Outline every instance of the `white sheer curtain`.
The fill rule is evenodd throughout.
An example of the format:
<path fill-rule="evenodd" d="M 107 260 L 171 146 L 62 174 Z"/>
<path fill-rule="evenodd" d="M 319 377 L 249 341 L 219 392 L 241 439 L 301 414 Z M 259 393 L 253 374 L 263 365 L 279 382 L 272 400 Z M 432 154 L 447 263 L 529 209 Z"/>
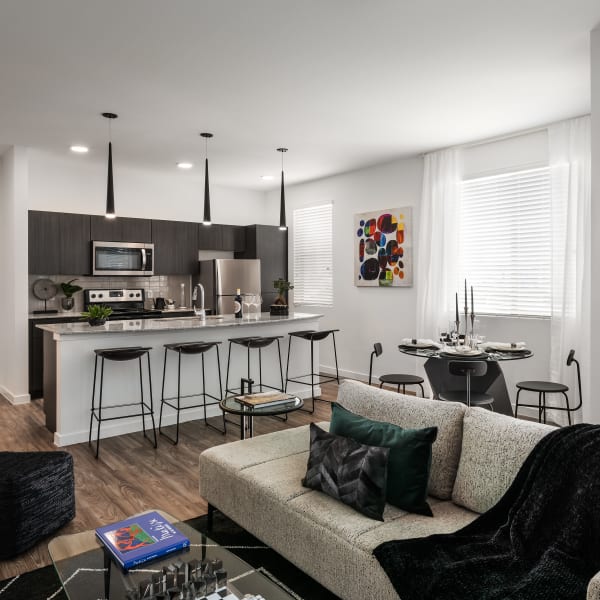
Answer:
<path fill-rule="evenodd" d="M 454 321 L 454 310 L 455 292 L 459 290 L 458 272 L 460 194 L 461 172 L 461 156 L 459 148 L 452 148 L 425 155 L 419 234 L 418 237 L 416 279 L 417 287 L 417 321 L 416 328 L 417 336 L 421 338 L 434 338 L 440 328 L 447 328 L 449 321 Z"/>
<path fill-rule="evenodd" d="M 575 357 L 581 362 L 584 405 L 592 401 L 589 391 L 588 381 L 590 365 L 590 308 L 591 212 L 591 140 L 590 117 L 586 116 L 555 124 L 548 128 L 549 162 L 552 173 L 552 298 L 550 376 L 551 380 L 566 384 L 570 387 L 569 398 L 573 406 L 578 400 L 576 365 L 566 366 L 566 359 L 570 349 L 575 349 Z M 552 419 L 564 425 L 567 421 L 567 414 L 561 411 L 552 411 Z M 549 395 L 547 403 L 559 406 L 565 406 L 561 395 Z M 575 422 L 582 420 L 581 411 L 576 415 Z"/>

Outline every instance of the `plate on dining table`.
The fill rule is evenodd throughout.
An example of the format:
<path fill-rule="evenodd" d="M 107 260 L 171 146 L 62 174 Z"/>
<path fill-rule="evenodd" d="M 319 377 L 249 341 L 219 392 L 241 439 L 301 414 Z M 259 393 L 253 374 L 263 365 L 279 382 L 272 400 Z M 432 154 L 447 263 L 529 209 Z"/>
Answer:
<path fill-rule="evenodd" d="M 498 352 L 515 353 L 524 352 L 528 352 L 528 348 L 521 344 L 499 343 L 488 342 L 485 346 L 485 350 L 490 350 Z"/>
<path fill-rule="evenodd" d="M 461 349 L 449 347 L 440 352 L 440 356 L 459 357 L 464 357 L 473 358 L 478 357 L 485 356 L 485 352 L 479 349 Z"/>
<path fill-rule="evenodd" d="M 417 340 L 412 341 L 399 343 L 400 347 L 412 349 L 439 349 L 438 345 L 431 341 Z"/>

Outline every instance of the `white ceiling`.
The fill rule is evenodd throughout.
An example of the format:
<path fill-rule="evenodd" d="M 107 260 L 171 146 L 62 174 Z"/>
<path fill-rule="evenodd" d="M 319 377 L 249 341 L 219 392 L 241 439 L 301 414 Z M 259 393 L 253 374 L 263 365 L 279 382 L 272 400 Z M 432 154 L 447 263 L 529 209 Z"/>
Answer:
<path fill-rule="evenodd" d="M 205 142 L 197 134 L 204 130 L 216 134 L 209 144 L 211 183 L 265 190 L 278 184 L 261 182 L 260 174 L 279 174 L 280 156 L 275 150 L 281 144 L 290 148 L 285 157 L 286 180 L 291 184 L 442 147 L 514 131 L 586 113 L 590 111 L 589 33 L 600 21 L 600 1 L 591 0 L 291 0 L 4 0 L 0 1 L 0 144 L 18 144 L 67 153 L 70 143 L 88 143 L 92 152 L 82 160 L 105 159 L 108 126 L 99 113 L 112 110 L 120 115 L 113 127 L 114 161 L 156 169 L 174 169 L 176 161 L 191 160 L 201 169 Z"/>

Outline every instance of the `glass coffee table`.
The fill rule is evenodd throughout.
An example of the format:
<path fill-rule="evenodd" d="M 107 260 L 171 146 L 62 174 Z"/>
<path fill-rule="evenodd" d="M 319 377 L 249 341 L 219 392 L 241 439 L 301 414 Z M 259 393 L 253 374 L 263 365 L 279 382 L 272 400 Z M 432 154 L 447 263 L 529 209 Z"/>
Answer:
<path fill-rule="evenodd" d="M 248 437 L 253 437 L 253 421 L 254 417 L 269 416 L 279 416 L 301 409 L 304 404 L 303 400 L 298 397 L 291 395 L 289 401 L 270 406 L 259 406 L 250 407 L 242 403 L 238 399 L 239 395 L 227 397 L 220 402 L 220 406 L 223 411 L 230 414 L 239 415 L 241 419 L 240 426 L 242 440 Z M 231 422 L 235 425 L 239 424 Z"/>
<path fill-rule="evenodd" d="M 185 562 L 220 559 L 227 573 L 228 591 L 241 598 L 246 594 L 259 595 L 268 600 L 291 600 L 293 597 L 253 567 L 197 530 L 166 513 L 159 510 L 161 514 L 190 539 L 190 548 L 185 550 L 173 553 L 136 567 L 124 573 L 117 564 L 108 562 L 108 570 L 105 565 L 105 551 L 92 530 L 70 535 L 58 536 L 47 545 L 55 568 L 67 596 L 71 600 L 125 600 L 128 593 L 139 588 L 140 583 L 152 579 L 152 575 L 158 575 L 164 567 L 181 561 Z M 169 598 L 168 594 L 163 598 Z"/>

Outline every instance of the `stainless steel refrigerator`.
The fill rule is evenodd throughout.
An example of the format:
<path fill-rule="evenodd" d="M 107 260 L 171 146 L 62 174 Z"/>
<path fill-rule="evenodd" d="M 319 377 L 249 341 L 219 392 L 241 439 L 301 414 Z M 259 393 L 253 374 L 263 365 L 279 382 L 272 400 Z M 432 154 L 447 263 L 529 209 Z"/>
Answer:
<path fill-rule="evenodd" d="M 261 294 L 261 288 L 260 259 L 214 259 L 210 260 L 199 261 L 199 271 L 192 281 L 193 286 L 200 282 L 203 286 L 205 291 L 205 309 L 211 309 L 213 314 L 234 314 L 234 297 L 239 287 L 241 294 Z"/>

